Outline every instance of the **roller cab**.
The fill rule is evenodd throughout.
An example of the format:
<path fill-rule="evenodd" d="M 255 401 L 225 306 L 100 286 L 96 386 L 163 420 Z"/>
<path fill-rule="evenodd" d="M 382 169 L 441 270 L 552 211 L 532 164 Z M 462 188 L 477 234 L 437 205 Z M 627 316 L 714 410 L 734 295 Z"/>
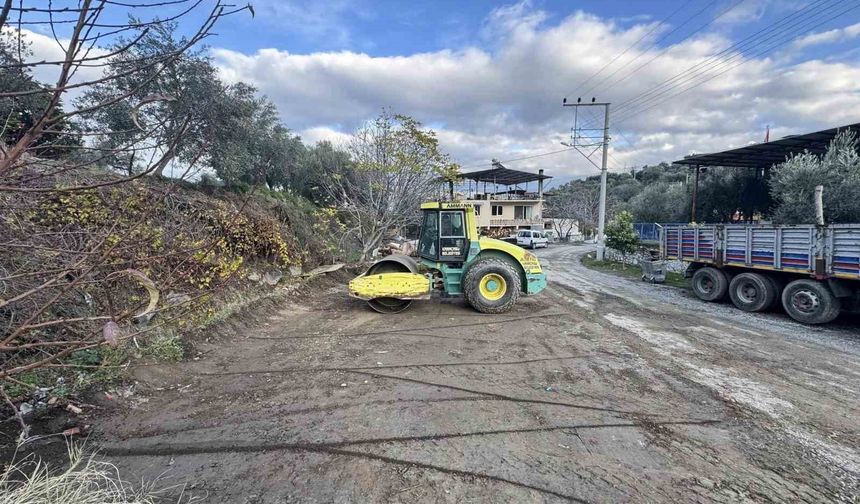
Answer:
<path fill-rule="evenodd" d="M 349 285 L 349 295 L 366 301 L 374 310 L 384 313 L 395 313 L 406 309 L 414 299 L 429 298 L 434 292 L 447 297 L 465 297 L 470 306 L 483 313 L 503 313 L 509 311 L 516 303 L 520 295 L 536 294 L 546 287 L 546 277 L 536 256 L 517 246 L 501 241 L 479 236 L 475 221 L 474 207 L 470 204 L 455 202 L 433 202 L 421 204 L 422 217 L 417 249 L 418 259 L 402 255 L 390 255 L 373 264 L 366 273 L 352 280 Z"/>

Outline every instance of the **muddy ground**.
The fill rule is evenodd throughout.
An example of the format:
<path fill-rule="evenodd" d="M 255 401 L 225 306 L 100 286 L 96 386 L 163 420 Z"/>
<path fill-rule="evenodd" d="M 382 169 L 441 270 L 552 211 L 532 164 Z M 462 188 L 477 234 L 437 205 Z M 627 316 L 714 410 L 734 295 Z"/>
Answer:
<path fill-rule="evenodd" d="M 677 288 L 647 286 L 584 269 L 578 261 L 582 248 L 561 246 L 538 252 L 553 281 L 542 295 L 522 299 L 510 314 L 494 316 L 477 314 L 459 300 L 419 302 L 399 315 L 379 315 L 349 297 L 338 283 L 270 311 L 258 325 L 215 334 L 194 343 L 200 360 L 137 368 L 135 394 L 106 405 L 88 442 L 118 466 L 127 479 L 158 479 L 200 502 L 654 502 L 853 502 L 860 496 L 860 325 L 848 318 L 829 328 L 805 328 L 776 313 L 753 317 L 725 306 L 702 304 Z"/>

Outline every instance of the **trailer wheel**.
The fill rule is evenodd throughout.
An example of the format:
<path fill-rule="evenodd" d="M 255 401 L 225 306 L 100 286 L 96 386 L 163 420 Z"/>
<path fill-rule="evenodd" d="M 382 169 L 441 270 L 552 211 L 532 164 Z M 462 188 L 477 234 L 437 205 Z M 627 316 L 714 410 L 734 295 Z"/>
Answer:
<path fill-rule="evenodd" d="M 712 267 L 704 267 L 695 271 L 692 278 L 692 289 L 694 293 L 699 299 L 710 302 L 722 300 L 725 296 L 728 290 L 729 280 L 725 272 Z"/>
<path fill-rule="evenodd" d="M 783 290 L 785 287 L 785 282 L 780 278 L 776 276 L 772 275 L 764 275 L 766 279 L 770 282 L 773 287 L 774 293 L 773 299 L 771 305 L 766 308 L 766 310 L 773 310 L 777 309 L 781 304 L 781 297 Z"/>
<path fill-rule="evenodd" d="M 830 322 L 838 316 L 841 308 L 840 299 L 836 298 L 825 284 L 811 279 L 799 279 L 788 284 L 783 291 L 782 296 L 783 307 L 790 317 L 799 322 L 806 324 L 822 324 Z"/>
<path fill-rule="evenodd" d="M 464 296 L 469 304 L 476 310 L 482 313 L 490 313 L 495 314 L 508 312 L 516 303 L 520 294 L 520 275 L 511 264 L 504 260 L 493 258 L 480 259 L 469 268 L 462 282 Z"/>
<path fill-rule="evenodd" d="M 772 306 L 777 295 L 776 285 L 767 276 L 757 273 L 745 272 L 739 274 L 732 279 L 729 286 L 729 295 L 734 305 L 741 310 L 749 312 L 757 312 L 765 310 Z"/>

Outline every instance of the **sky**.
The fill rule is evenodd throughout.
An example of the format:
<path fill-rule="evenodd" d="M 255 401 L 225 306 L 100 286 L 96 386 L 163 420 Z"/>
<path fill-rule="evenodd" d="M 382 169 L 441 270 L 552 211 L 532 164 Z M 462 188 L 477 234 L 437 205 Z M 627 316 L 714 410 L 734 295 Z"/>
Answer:
<path fill-rule="evenodd" d="M 250 82 L 278 105 L 284 123 L 309 142 L 322 140 L 345 141 L 350 133 L 385 107 L 414 117 L 436 131 L 442 148 L 467 170 L 484 168 L 494 157 L 514 169 L 544 170 L 559 181 L 598 173 L 599 151 L 590 159 L 575 150 L 564 150 L 574 124 L 574 109 L 562 107 L 562 99 L 610 102 L 610 170 L 617 171 L 762 141 L 769 126 L 771 139 L 860 121 L 860 0 L 627 0 L 575 1 L 527 0 L 518 2 L 456 1 L 333 0 L 329 1 L 253 0 L 255 17 L 243 13 L 223 20 L 206 43 L 224 80 Z M 575 122 L 587 137 L 602 126 L 602 110 L 594 107 L 580 110 Z M 36 52 L 52 50 L 34 32 Z M 122 20 L 127 14 L 116 6 L 109 15 Z"/>

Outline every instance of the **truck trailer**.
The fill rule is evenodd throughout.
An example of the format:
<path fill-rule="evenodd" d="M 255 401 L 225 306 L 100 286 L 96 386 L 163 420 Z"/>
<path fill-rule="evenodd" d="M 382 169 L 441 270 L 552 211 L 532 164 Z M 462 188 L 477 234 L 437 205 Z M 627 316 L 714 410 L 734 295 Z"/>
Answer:
<path fill-rule="evenodd" d="M 823 324 L 834 320 L 842 310 L 857 310 L 860 306 L 860 224 L 808 225 L 775 226 L 771 225 L 717 224 L 713 225 L 668 225 L 663 227 L 660 239 L 661 254 L 664 259 L 685 261 L 693 292 L 700 299 L 711 302 L 722 300 L 728 296 L 737 308 L 750 312 L 766 311 L 781 305 L 790 317 L 804 324 Z"/>

